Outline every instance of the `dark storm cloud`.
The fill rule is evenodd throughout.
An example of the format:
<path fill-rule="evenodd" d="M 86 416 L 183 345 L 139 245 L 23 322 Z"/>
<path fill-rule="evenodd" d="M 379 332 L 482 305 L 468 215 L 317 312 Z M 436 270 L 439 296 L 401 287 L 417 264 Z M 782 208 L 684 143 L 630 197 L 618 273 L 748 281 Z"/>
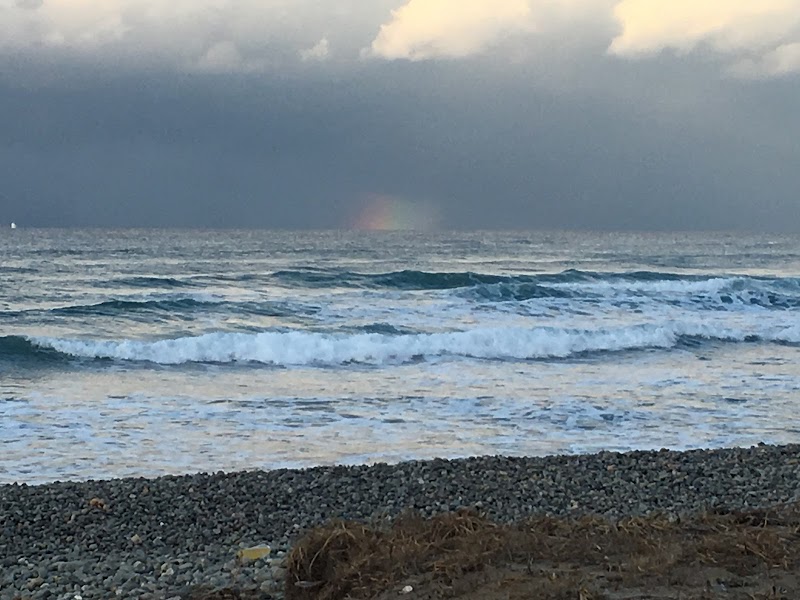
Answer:
<path fill-rule="evenodd" d="M 317 65 L 257 74 L 180 74 L 154 69 L 122 69 L 117 73 L 81 66 L 58 77 L 47 64 L 35 78 L 34 68 L 7 61 L 0 91 L 0 220 L 32 225 L 323 227 L 349 226 L 372 196 L 380 195 L 435 207 L 441 227 L 488 228 L 712 229 L 721 228 L 800 230 L 798 151 L 800 84 L 791 78 L 754 82 L 721 78 L 714 62 L 702 56 L 679 60 L 670 56 L 630 63 L 602 55 L 583 60 L 543 60 L 513 64 L 491 55 L 454 61 L 403 62 L 365 61 L 346 66 Z"/>

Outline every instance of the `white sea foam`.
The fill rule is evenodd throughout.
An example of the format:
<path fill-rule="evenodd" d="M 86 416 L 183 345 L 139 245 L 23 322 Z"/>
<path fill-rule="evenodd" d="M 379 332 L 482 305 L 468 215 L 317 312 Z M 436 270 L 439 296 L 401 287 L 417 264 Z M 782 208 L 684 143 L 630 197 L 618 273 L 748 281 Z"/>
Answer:
<path fill-rule="evenodd" d="M 114 296 L 113 299 L 118 301 L 127 302 L 147 303 L 152 302 L 182 302 L 186 301 L 195 302 L 199 304 L 221 304 L 227 301 L 226 297 L 223 293 L 200 292 L 153 292 L 147 293 Z"/>
<path fill-rule="evenodd" d="M 720 277 L 692 280 L 667 280 L 643 281 L 615 278 L 601 281 L 558 283 L 547 283 L 544 287 L 570 292 L 571 296 L 567 302 L 580 305 L 582 301 L 588 301 L 596 305 L 604 299 L 612 306 L 618 306 L 620 302 L 634 302 L 645 311 L 648 306 L 654 308 L 668 304 L 672 306 L 697 307 L 717 311 L 762 311 L 766 309 L 787 309 L 800 307 L 800 282 L 794 279 L 768 280 L 740 276 L 736 277 Z M 559 301 L 546 298 L 544 302 L 551 303 Z M 531 301 L 535 304 L 543 301 L 537 298 Z"/>
<path fill-rule="evenodd" d="M 584 282 L 563 282 L 547 283 L 548 287 L 571 290 L 577 290 L 602 294 L 621 294 L 628 293 L 684 295 L 689 294 L 718 294 L 731 289 L 746 281 L 753 282 L 741 277 L 717 278 L 694 280 L 679 279 L 675 280 L 651 280 L 643 281 L 624 279 L 612 279 L 600 281 Z"/>
<path fill-rule="evenodd" d="M 222 332 L 155 341 L 127 340 L 94 340 L 34 337 L 29 339 L 33 344 L 77 357 L 140 361 L 169 365 L 198 362 L 226 363 L 237 362 L 254 362 L 273 365 L 337 365 L 349 363 L 392 364 L 444 356 L 504 360 L 562 358 L 588 352 L 616 351 L 674 347 L 683 335 L 714 340 L 744 341 L 754 336 L 767 341 L 800 342 L 800 331 L 797 327 L 764 329 L 757 331 L 698 322 L 694 323 L 673 322 L 660 325 L 649 324 L 603 329 L 531 328 L 486 328 L 444 333 L 398 335 L 317 333 L 297 331 L 289 332 L 237 333 Z"/>
<path fill-rule="evenodd" d="M 776 332 L 769 338 L 773 341 L 794 344 L 800 343 L 800 325 L 796 325 L 788 327 Z"/>

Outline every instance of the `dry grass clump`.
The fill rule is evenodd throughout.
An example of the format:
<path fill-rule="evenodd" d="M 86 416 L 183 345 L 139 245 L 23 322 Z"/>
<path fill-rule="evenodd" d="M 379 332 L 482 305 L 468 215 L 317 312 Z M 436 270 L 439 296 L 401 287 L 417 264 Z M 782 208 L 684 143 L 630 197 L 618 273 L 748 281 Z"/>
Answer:
<path fill-rule="evenodd" d="M 707 600 L 715 598 L 783 599 L 783 586 L 800 586 L 800 509 L 795 505 L 772 510 L 701 515 L 674 520 L 661 515 L 612 521 L 598 517 L 565 518 L 537 517 L 513 526 L 495 524 L 472 510 L 425 519 L 409 513 L 385 528 L 340 521 L 313 530 L 296 544 L 287 562 L 286 600 L 338 600 L 348 598 L 396 597 L 405 585 L 412 584 L 415 597 L 503 598 L 532 597 L 541 600 L 593 600 L 643 597 Z"/>
<path fill-rule="evenodd" d="M 499 525 L 476 512 L 466 510 L 425 519 L 415 514 L 406 514 L 391 523 L 373 527 L 362 523 L 336 521 L 310 531 L 296 543 L 287 561 L 286 600 L 310 600 L 379 599 L 404 597 L 403 587 L 413 588 L 407 597 L 417 600 L 447 597 L 463 600 L 676 600 L 796 600 L 800 595 L 800 505 L 793 504 L 766 510 L 703 514 L 678 519 L 660 515 L 610 520 L 599 517 L 536 517 L 514 525 Z M 256 590 L 226 589 L 192 593 L 192 600 L 253 600 L 269 597 Z"/>
<path fill-rule="evenodd" d="M 507 531 L 474 512 L 461 511 L 456 513 L 440 515 L 428 520 L 409 513 L 399 518 L 389 527 L 384 529 L 357 523 L 339 521 L 311 531 L 294 548 L 289 557 L 286 596 L 288 600 L 295 599 L 335 600 L 341 598 L 366 598 L 408 577 L 429 573 L 443 583 L 451 582 L 466 573 L 483 569 L 485 565 L 494 562 L 507 546 Z"/>

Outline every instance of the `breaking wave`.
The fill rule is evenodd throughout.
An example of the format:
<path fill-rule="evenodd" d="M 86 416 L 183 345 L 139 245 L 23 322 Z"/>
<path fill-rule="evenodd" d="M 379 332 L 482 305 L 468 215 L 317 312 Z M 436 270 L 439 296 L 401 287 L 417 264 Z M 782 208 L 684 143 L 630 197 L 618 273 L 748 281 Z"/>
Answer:
<path fill-rule="evenodd" d="M 430 360 L 441 357 L 455 357 L 496 360 L 562 359 L 588 354 L 695 346 L 709 342 L 741 343 L 746 342 L 800 343 L 800 326 L 750 331 L 703 324 L 672 323 L 663 325 L 646 324 L 633 326 L 592 330 L 542 327 L 530 328 L 487 328 L 442 333 L 414 334 L 357 333 L 352 334 L 293 331 L 249 333 L 219 332 L 196 336 L 152 341 L 127 339 L 111 340 L 8 336 L 0 339 L 0 356 L 45 353 L 85 359 L 108 359 L 118 361 L 137 361 L 168 365 L 195 363 L 257 363 L 276 366 L 298 366 L 307 365 L 330 366 L 352 364 L 387 365 Z"/>

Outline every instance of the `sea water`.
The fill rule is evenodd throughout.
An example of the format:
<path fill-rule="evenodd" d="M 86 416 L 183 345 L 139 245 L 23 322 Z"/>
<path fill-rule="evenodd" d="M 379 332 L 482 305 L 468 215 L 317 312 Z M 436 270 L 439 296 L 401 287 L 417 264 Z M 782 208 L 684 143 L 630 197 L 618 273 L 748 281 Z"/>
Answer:
<path fill-rule="evenodd" d="M 800 441 L 800 237 L 732 234 L 638 234 L 533 232 L 440 233 L 8 229 L 0 233 L 0 482 L 36 482 L 207 471 L 286 467 L 491 454 L 524 455 L 660 448 L 681 449 Z"/>

